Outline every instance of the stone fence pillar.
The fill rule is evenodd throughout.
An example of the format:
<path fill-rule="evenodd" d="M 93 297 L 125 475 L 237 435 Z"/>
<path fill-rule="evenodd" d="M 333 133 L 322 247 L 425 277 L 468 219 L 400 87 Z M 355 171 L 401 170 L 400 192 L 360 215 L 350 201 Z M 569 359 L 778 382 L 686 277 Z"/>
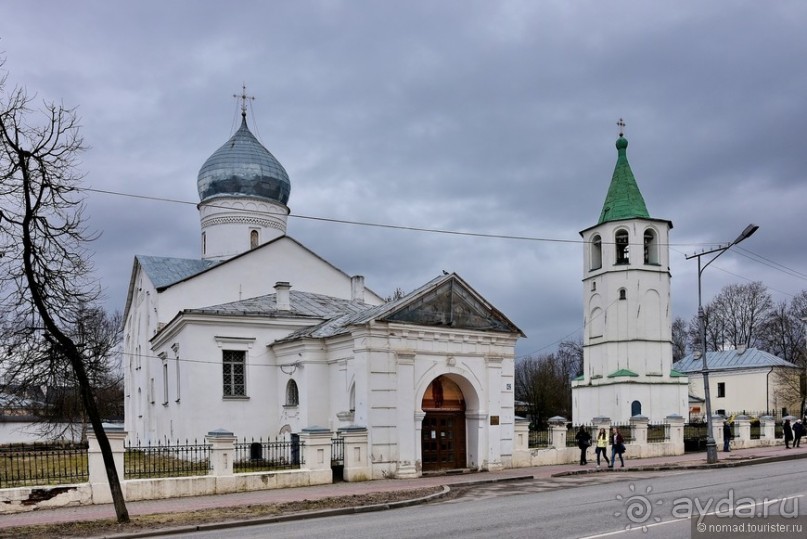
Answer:
<path fill-rule="evenodd" d="M 112 497 L 102 453 L 95 433 L 91 429 L 88 433 L 88 466 L 89 482 L 92 490 L 93 504 L 112 503 Z M 124 473 L 124 441 L 127 434 L 120 425 L 105 424 L 103 426 L 110 445 L 117 474 L 123 489 Z"/>
<path fill-rule="evenodd" d="M 302 449 L 305 468 L 309 470 L 311 484 L 319 484 L 328 483 L 333 481 L 333 477 L 331 465 L 331 433 L 328 428 L 314 426 L 303 429 L 300 435 L 300 440 L 303 445 Z"/>
<path fill-rule="evenodd" d="M 685 420 L 682 416 L 675 414 L 665 417 L 665 423 L 669 424 L 668 440 L 676 449 L 676 455 L 680 447 L 680 454 L 684 454 L 684 430 Z"/>
<path fill-rule="evenodd" d="M 717 446 L 718 450 L 722 450 L 723 436 L 723 423 L 726 419 L 723 415 L 716 414 L 712 416 L 712 438 L 714 439 Z"/>
<path fill-rule="evenodd" d="M 737 415 L 734 420 L 735 426 L 735 439 L 734 443 L 737 448 L 749 447 L 751 439 L 750 427 L 751 425 L 750 417 L 746 415 Z"/>
<path fill-rule="evenodd" d="M 530 422 L 528 419 L 516 417 L 514 425 L 514 451 L 527 451 L 529 448 L 529 426 Z"/>
<path fill-rule="evenodd" d="M 236 436 L 231 432 L 220 428 L 207 433 L 205 440 L 211 446 L 210 451 L 210 475 L 217 477 L 230 477 L 234 475 L 234 471 L 233 463 L 235 455 L 235 448 Z"/>
<path fill-rule="evenodd" d="M 632 443 L 642 446 L 647 445 L 647 435 L 649 418 L 641 415 L 637 415 L 630 418 L 630 423 L 632 431 Z"/>
<path fill-rule="evenodd" d="M 553 416 L 548 420 L 549 424 L 549 430 L 551 438 L 551 447 L 555 449 L 566 449 L 567 426 L 566 428 L 567 421 L 566 418 L 559 416 Z"/>
<path fill-rule="evenodd" d="M 764 445 L 776 445 L 775 430 L 775 418 L 771 416 L 767 415 L 759 417 L 760 423 L 760 439 L 764 441 Z"/>
<path fill-rule="evenodd" d="M 351 426 L 351 427 L 340 428 L 338 432 L 344 441 L 344 456 L 343 479 L 346 481 L 364 481 L 372 479 L 372 472 L 368 449 L 368 430 L 364 427 Z"/>

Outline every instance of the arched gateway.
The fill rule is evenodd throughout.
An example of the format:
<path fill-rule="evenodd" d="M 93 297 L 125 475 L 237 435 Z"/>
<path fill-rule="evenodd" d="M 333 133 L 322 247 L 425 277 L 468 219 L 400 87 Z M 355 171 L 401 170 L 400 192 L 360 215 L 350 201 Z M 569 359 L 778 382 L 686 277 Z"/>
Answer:
<path fill-rule="evenodd" d="M 463 468 L 467 466 L 466 455 L 466 434 L 465 401 L 462 391 L 458 385 L 446 376 L 438 376 L 429 384 L 422 401 L 421 408 L 425 415 L 422 424 L 421 454 L 423 471 L 428 471 Z"/>

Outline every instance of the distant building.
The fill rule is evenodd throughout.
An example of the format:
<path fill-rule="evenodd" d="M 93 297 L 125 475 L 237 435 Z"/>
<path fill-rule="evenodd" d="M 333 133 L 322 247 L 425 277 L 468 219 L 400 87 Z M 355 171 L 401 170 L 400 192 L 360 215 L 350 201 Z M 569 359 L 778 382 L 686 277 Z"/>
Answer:
<path fill-rule="evenodd" d="M 799 415 L 800 400 L 798 393 L 800 370 L 797 366 L 772 354 L 753 348 L 740 348 L 707 353 L 707 365 L 709 373 L 710 394 L 712 413 L 729 416 L 741 413 L 756 416 L 766 414 Z M 702 372 L 703 365 L 701 353 L 688 355 L 674 364 L 674 370 L 689 375 L 690 406 L 689 414 L 691 419 L 705 419 L 704 387 Z"/>
<path fill-rule="evenodd" d="M 224 428 L 240 438 L 292 437 L 306 428 L 367 428 L 373 477 L 416 477 L 423 471 L 454 468 L 496 469 L 508 465 L 513 451 L 515 342 L 523 333 L 458 275 L 445 272 L 402 298 L 387 302 L 365 285 L 363 276 L 347 274 L 286 234 L 290 181 L 284 168 L 249 131 L 244 110 L 242 124 L 233 137 L 207 160 L 198 174 L 201 250 L 199 260 L 136 255 L 124 313 L 125 381 L 125 427 L 134 442 L 198 439 L 214 429 Z"/>
<path fill-rule="evenodd" d="M 583 371 L 572 383 L 573 422 L 586 422 L 597 416 L 608 417 L 614 421 L 624 422 L 637 415 L 647 416 L 651 421 L 661 421 L 670 414 L 685 416 L 687 409 L 687 377 L 672 369 L 672 349 L 670 299 L 669 241 L 670 221 L 650 217 L 626 156 L 628 142 L 621 133 L 616 143 L 618 159 L 598 223 L 580 232 L 584 240 L 583 295 L 585 321 Z"/>

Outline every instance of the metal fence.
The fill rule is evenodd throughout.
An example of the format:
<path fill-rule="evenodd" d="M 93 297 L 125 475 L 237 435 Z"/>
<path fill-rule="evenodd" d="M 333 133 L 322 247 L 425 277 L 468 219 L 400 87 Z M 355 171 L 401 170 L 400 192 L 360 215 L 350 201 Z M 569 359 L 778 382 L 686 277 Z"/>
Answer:
<path fill-rule="evenodd" d="M 684 425 L 684 443 L 685 451 L 698 451 L 705 450 L 707 438 L 707 423 L 703 422 L 698 422 L 694 423 L 688 423 Z"/>
<path fill-rule="evenodd" d="M 235 443 L 235 456 L 233 464 L 234 472 L 239 473 L 291 469 L 298 469 L 304 462 L 302 450 L 303 444 L 299 439 L 299 435 L 293 433 L 289 439 L 277 438 L 273 440 L 253 439 L 249 441 L 245 440 Z"/>
<path fill-rule="evenodd" d="M 665 423 L 659 424 L 648 424 L 647 431 L 647 443 L 662 443 L 669 440 L 669 435 L 670 425 Z"/>
<path fill-rule="evenodd" d="M 612 427 L 619 429 L 619 432 L 622 436 L 625 444 L 633 442 L 633 429 L 631 423 L 612 423 Z"/>
<path fill-rule="evenodd" d="M 533 430 L 529 431 L 528 448 L 545 448 L 550 447 L 551 443 L 551 432 L 549 428 L 546 428 L 542 430 Z"/>
<path fill-rule="evenodd" d="M 334 466 L 344 465 L 344 438 L 338 436 L 331 439 L 331 465 Z"/>
<path fill-rule="evenodd" d="M 70 483 L 83 483 L 89 481 L 88 464 L 88 443 L 33 443 L 31 444 L 12 444 L 0 446 L 0 488 L 8 488 L 28 486 L 65 484 Z"/>
<path fill-rule="evenodd" d="M 177 441 L 173 443 L 167 440 L 163 442 L 158 442 L 154 445 L 150 443 L 146 445 L 134 445 L 130 444 L 125 447 L 124 460 L 124 479 L 132 479 L 178 477 L 201 475 L 208 475 L 210 466 L 210 445 L 204 443 L 200 444 L 195 439 L 193 443 L 187 440 L 183 443 Z"/>

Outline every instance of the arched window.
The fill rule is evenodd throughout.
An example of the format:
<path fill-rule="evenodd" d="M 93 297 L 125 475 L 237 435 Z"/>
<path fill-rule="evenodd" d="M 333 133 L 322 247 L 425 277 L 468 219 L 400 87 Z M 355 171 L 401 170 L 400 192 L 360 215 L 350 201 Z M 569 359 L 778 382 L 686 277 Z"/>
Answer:
<path fill-rule="evenodd" d="M 599 235 L 593 236 L 591 241 L 590 262 L 590 270 L 594 270 L 602 268 L 602 241 Z"/>
<path fill-rule="evenodd" d="M 294 380 L 289 380 L 286 387 L 286 406 L 295 406 L 299 405 L 299 399 L 298 386 Z"/>
<path fill-rule="evenodd" d="M 251 230 L 250 233 L 250 248 L 253 249 L 259 246 L 259 234 L 257 230 Z"/>
<path fill-rule="evenodd" d="M 618 292 L 619 298 L 619 300 L 626 300 L 626 289 L 624 288 L 620 288 Z"/>
<path fill-rule="evenodd" d="M 616 257 L 616 264 L 629 264 L 629 236 L 627 231 L 623 229 L 616 231 L 615 237 Z"/>
<path fill-rule="evenodd" d="M 642 414 L 642 406 L 640 401 L 636 400 L 631 403 L 631 416 L 638 416 Z"/>
<path fill-rule="evenodd" d="M 352 412 L 356 411 L 355 410 L 355 384 L 354 382 L 351 386 L 349 394 L 349 410 Z"/>
<path fill-rule="evenodd" d="M 206 254 L 206 234 L 204 231 L 202 234 L 202 253 L 203 255 Z"/>
<path fill-rule="evenodd" d="M 658 253 L 658 243 L 655 231 L 651 229 L 647 229 L 644 233 L 644 264 L 650 264 L 657 265 L 659 264 Z"/>

